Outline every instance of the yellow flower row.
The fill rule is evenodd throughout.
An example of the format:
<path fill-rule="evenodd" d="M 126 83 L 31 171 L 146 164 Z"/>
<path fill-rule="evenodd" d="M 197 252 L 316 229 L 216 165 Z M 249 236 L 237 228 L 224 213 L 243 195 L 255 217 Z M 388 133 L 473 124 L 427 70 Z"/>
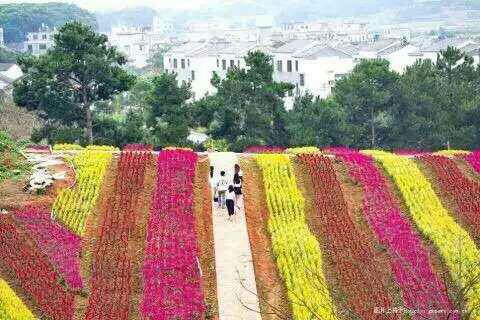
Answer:
<path fill-rule="evenodd" d="M 299 147 L 289 148 L 285 150 L 285 153 L 292 154 L 297 154 L 306 153 L 310 154 L 311 153 L 319 153 L 320 151 L 320 149 L 312 146 L 313 147 Z"/>
<path fill-rule="evenodd" d="M 52 208 L 52 216 L 73 232 L 79 235 L 83 235 L 85 227 L 85 222 L 87 217 L 90 213 L 94 206 L 99 193 L 103 178 L 112 156 L 110 152 L 86 150 L 76 156 L 73 161 L 76 168 L 76 183 L 73 189 L 65 189 L 60 192 L 55 201 Z"/>
<path fill-rule="evenodd" d="M 380 151 L 363 151 L 373 156 L 385 169 L 399 189 L 408 208 L 413 221 L 421 232 L 436 246 L 446 265 L 453 280 L 459 288 L 464 289 L 468 309 L 473 311 L 473 319 L 480 319 L 480 311 L 478 307 L 480 303 L 480 283 L 477 279 L 480 275 L 480 252 L 466 231 L 459 226 L 441 203 L 430 184 L 412 159 L 407 158 Z"/>
<path fill-rule="evenodd" d="M 52 149 L 55 151 L 60 151 L 77 150 L 81 150 L 85 149 L 81 146 L 77 144 L 55 144 Z"/>
<path fill-rule="evenodd" d="M 34 320 L 35 318 L 33 314 L 30 311 L 18 297 L 15 293 L 3 279 L 0 279 L 0 319 L 5 320 Z"/>
<path fill-rule="evenodd" d="M 442 150 L 437 152 L 436 152 L 433 154 L 438 155 L 448 156 L 465 155 L 470 154 L 470 151 L 460 150 Z"/>
<path fill-rule="evenodd" d="M 99 151 L 119 151 L 119 148 L 111 146 L 97 145 L 90 145 L 86 147 L 86 150 Z"/>
<path fill-rule="evenodd" d="M 305 215 L 304 200 L 298 189 L 294 175 L 292 165 L 287 155 L 264 154 L 256 156 L 256 161 L 262 170 L 264 185 L 266 191 L 267 203 L 270 214 L 268 226 L 272 241 L 272 247 L 278 267 L 286 285 L 295 320 L 300 320 L 320 319 L 329 320 L 337 319 L 334 305 L 327 286 L 322 267 L 322 256 L 319 244 L 315 237 L 310 231 L 307 224 Z"/>

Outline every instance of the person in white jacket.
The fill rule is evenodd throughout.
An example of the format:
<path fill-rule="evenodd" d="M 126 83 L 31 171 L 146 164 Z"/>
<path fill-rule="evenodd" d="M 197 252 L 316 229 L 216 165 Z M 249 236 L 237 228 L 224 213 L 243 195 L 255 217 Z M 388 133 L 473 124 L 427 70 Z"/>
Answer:
<path fill-rule="evenodd" d="M 218 204 L 219 208 L 225 209 L 226 205 L 225 197 L 228 189 L 228 185 L 229 185 L 225 175 L 225 171 L 221 171 L 220 173 L 220 177 L 216 184 L 216 192 L 218 196 Z"/>

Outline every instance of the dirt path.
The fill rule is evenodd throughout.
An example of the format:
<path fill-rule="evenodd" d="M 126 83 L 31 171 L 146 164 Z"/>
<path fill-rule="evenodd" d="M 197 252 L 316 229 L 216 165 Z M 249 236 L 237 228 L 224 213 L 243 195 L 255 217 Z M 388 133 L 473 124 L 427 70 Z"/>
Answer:
<path fill-rule="evenodd" d="M 259 307 L 252 257 L 244 212 L 243 201 L 239 201 L 240 209 L 237 208 L 236 216 L 234 221 L 229 221 L 226 209 L 219 209 L 216 203 L 212 203 L 213 209 L 213 225 L 215 245 L 215 252 L 217 279 L 217 290 L 220 320 L 260 320 Z M 237 156 L 233 153 L 209 153 L 210 165 L 214 167 L 214 180 L 219 176 L 220 171 L 225 171 L 228 181 L 233 181 L 234 165 L 238 161 Z"/>

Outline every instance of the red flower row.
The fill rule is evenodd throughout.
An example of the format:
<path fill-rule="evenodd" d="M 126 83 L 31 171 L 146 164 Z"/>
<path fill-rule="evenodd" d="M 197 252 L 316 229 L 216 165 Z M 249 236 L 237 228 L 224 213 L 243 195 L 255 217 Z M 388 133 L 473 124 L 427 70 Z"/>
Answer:
<path fill-rule="evenodd" d="M 307 169 L 313 185 L 316 216 L 313 218 L 319 222 L 321 240 L 325 245 L 335 267 L 341 292 L 346 297 L 345 304 L 355 314 L 362 319 L 395 319 L 395 316 L 381 315 L 374 315 L 374 307 L 381 307 L 389 308 L 393 301 L 382 280 L 382 272 L 374 259 L 375 251 L 373 245 L 365 235 L 358 229 L 353 221 L 332 163 L 330 159 L 322 155 L 302 154 L 297 156 L 300 161 Z"/>
<path fill-rule="evenodd" d="M 445 193 L 455 202 L 458 208 L 457 213 L 463 222 L 467 225 L 478 245 L 480 245 L 480 183 L 466 177 L 453 160 L 443 156 L 427 155 L 418 158 L 424 163 L 434 172 L 438 180 L 439 188 Z"/>
<path fill-rule="evenodd" d="M 204 318 L 205 306 L 199 269 L 197 243 L 195 227 L 195 218 L 193 214 L 193 185 L 197 156 L 194 152 L 182 150 L 173 150 L 171 151 L 162 151 L 158 156 L 156 189 L 148 222 L 146 247 L 143 271 L 144 279 L 144 292 L 141 309 L 146 319 L 155 320 L 166 320 L 170 319 L 187 320 L 200 319 Z"/>
<path fill-rule="evenodd" d="M 143 189 L 146 169 L 151 160 L 152 154 L 148 152 L 122 152 L 118 165 L 114 188 L 102 211 L 103 216 L 101 219 L 93 254 L 91 270 L 92 276 L 90 282 L 91 293 L 85 318 L 90 320 L 99 319 L 113 319 L 120 320 L 129 318 L 131 301 L 132 279 L 132 270 L 135 257 L 138 253 L 131 253 L 131 238 L 136 226 L 138 211 L 138 202 Z"/>
<path fill-rule="evenodd" d="M 23 289 L 35 302 L 41 312 L 50 319 L 55 320 L 68 320 L 73 318 L 73 310 L 74 294 L 61 285 L 61 279 L 52 265 L 51 265 L 47 256 L 41 252 L 34 242 L 23 229 L 16 225 L 12 216 L 9 215 L 0 217 L 0 264 L 17 279 Z"/>

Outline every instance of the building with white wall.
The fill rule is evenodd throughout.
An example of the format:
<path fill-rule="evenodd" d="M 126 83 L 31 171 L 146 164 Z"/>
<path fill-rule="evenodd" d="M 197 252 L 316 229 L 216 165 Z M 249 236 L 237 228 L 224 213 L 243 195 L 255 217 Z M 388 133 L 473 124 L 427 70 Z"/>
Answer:
<path fill-rule="evenodd" d="M 57 28 L 50 28 L 42 23 L 42 25 L 37 32 L 31 32 L 27 34 L 27 39 L 24 43 L 24 51 L 37 56 L 46 53 L 48 49 L 54 46 L 54 36 L 57 32 Z"/>
<path fill-rule="evenodd" d="M 129 27 L 114 27 L 108 35 L 109 43 L 114 46 L 127 57 L 128 64 L 141 69 L 147 65 L 147 61 L 150 56 L 150 50 L 151 48 L 149 36 L 146 28 Z"/>

